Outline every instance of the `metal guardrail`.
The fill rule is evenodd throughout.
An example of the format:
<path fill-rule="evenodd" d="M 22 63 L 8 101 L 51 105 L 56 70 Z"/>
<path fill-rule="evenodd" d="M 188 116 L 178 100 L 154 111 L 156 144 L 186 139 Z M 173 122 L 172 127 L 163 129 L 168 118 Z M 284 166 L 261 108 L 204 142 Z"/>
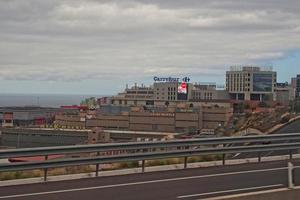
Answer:
<path fill-rule="evenodd" d="M 163 152 L 142 153 L 123 155 L 105 156 L 101 156 L 77 158 L 70 158 L 59 160 L 49 160 L 38 162 L 29 162 L 13 163 L 0 165 L 0 172 L 9 171 L 27 170 L 36 169 L 40 169 L 60 167 L 83 165 L 103 164 L 120 162 L 135 161 L 149 160 L 171 158 L 188 157 L 202 155 L 225 154 L 241 153 L 258 152 L 273 151 L 286 150 L 295 150 L 300 149 L 300 143 L 290 143 L 286 144 L 282 144 L 264 145 L 243 146 L 229 147 L 207 148 L 200 149 L 196 150 L 190 150 Z"/>
<path fill-rule="evenodd" d="M 289 143 L 292 140 L 300 140 L 300 133 L 295 133 L 293 134 L 283 134 L 273 135 L 255 136 L 233 137 L 207 138 L 197 139 L 181 140 L 152 142 L 141 142 L 125 143 L 107 144 L 85 145 L 64 146 L 54 147 L 47 147 L 24 149 L 2 150 L 0 152 L 0 158 L 18 157 L 25 156 L 34 156 L 41 155 L 45 156 L 45 161 L 18 163 L 0 164 L 0 172 L 39 169 L 44 169 L 44 180 L 46 180 L 48 168 L 52 168 L 81 165 L 96 165 L 96 176 L 98 176 L 99 168 L 99 164 L 133 161 L 142 161 L 142 170 L 144 173 L 145 167 L 145 160 L 149 160 L 182 157 L 184 158 L 184 168 L 188 167 L 187 166 L 188 157 L 201 155 L 222 154 L 223 164 L 225 163 L 226 154 L 257 152 L 258 154 L 258 161 L 261 162 L 261 152 L 272 151 L 287 150 L 291 160 L 294 149 L 295 150 L 300 149 L 300 143 Z M 110 156 L 100 156 L 99 152 L 107 151 L 126 150 L 151 149 L 158 148 L 187 147 L 188 146 L 202 146 L 198 149 L 176 150 L 143 153 L 125 154 Z M 59 154 L 82 153 L 87 153 L 89 152 L 98 152 L 97 156 L 84 157 L 80 158 L 68 158 L 53 160 L 48 160 L 48 155 Z M 275 141 L 284 141 L 288 143 L 274 144 L 262 145 L 264 144 L 257 145 L 243 146 L 243 144 L 248 143 L 274 142 Z M 209 147 L 204 145 L 218 145 L 220 144 L 241 144 L 237 146 Z"/>
<path fill-rule="evenodd" d="M 202 155 L 223 154 L 223 164 L 225 164 L 225 154 L 257 152 L 260 156 L 260 152 L 286 150 L 288 150 L 291 160 L 293 151 L 300 149 L 300 143 L 285 143 L 283 144 L 255 145 L 251 146 L 242 146 L 220 147 L 215 147 L 205 148 L 193 150 L 186 150 L 163 152 L 137 153 L 133 154 L 127 154 L 111 156 L 97 156 L 93 157 L 73 158 L 67 158 L 59 160 L 50 160 L 35 162 L 14 163 L 4 164 L 0 165 L 0 172 L 14 171 L 27 170 L 40 169 L 44 169 L 44 180 L 47 181 L 47 174 L 48 168 L 52 168 L 72 166 L 87 165 L 96 165 L 96 176 L 98 176 L 99 168 L 99 164 L 113 163 L 135 161 L 142 161 L 142 172 L 146 171 L 145 170 L 145 160 L 149 160 L 171 158 L 184 158 L 184 168 L 187 168 L 188 157 Z M 260 162 L 260 158 L 258 161 Z"/>
<path fill-rule="evenodd" d="M 37 156 L 44 156 L 62 154 L 87 153 L 95 152 L 114 151 L 137 150 L 145 149 L 164 148 L 185 147 L 207 145 L 232 144 L 256 143 L 267 142 L 300 140 L 300 133 L 293 133 L 291 134 L 284 134 L 253 136 L 226 137 L 212 138 L 191 139 L 163 141 L 155 142 L 136 142 L 124 143 L 104 144 L 82 145 L 63 146 L 51 147 L 29 148 L 20 149 L 4 150 L 0 150 L 0 158 L 16 157 Z"/>

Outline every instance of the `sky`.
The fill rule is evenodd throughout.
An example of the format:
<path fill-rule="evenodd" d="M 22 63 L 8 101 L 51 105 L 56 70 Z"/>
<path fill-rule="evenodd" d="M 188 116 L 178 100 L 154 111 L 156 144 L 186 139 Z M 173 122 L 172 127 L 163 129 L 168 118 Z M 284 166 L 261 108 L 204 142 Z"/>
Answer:
<path fill-rule="evenodd" d="M 55 94 L 91 94 L 108 95 L 123 91 L 127 82 L 130 86 L 136 83 L 152 84 L 154 76 L 172 76 L 177 77 L 190 76 L 192 82 L 216 82 L 224 85 L 225 72 L 230 66 L 241 65 L 272 66 L 278 73 L 278 80 L 283 82 L 300 73 L 300 0 L 158 0 L 5 0 L 0 0 L 0 93 L 32 93 Z"/>

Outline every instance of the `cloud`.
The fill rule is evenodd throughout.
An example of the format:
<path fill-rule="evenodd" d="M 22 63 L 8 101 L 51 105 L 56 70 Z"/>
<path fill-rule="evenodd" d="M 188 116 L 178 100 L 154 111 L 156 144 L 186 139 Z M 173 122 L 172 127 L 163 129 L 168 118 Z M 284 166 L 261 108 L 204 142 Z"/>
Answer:
<path fill-rule="evenodd" d="M 98 0 L 80 0 L 76 1 L 66 0 L 29 0 L 25 1 L 11 0 L 9 1 L 0 1 L 0 79 L 13 80 L 59 81 L 64 82 L 80 81 L 90 79 L 107 79 L 119 82 L 121 77 L 131 79 L 147 77 L 152 75 L 185 74 L 195 74 L 204 76 L 208 74 L 222 74 L 230 65 L 243 64 L 253 64 L 285 57 L 289 51 L 300 48 L 300 5 L 298 0 L 274 1 L 267 0 L 239 1 L 229 0 L 225 1 L 211 0 L 198 1 L 194 0 L 179 1 L 175 0 L 160 1 L 156 0 L 118 0 L 112 1 Z"/>

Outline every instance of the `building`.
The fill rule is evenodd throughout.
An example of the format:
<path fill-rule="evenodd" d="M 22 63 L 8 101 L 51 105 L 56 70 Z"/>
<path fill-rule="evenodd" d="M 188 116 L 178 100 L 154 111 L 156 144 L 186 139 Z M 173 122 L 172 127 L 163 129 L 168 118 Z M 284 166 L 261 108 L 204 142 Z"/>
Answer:
<path fill-rule="evenodd" d="M 127 85 L 125 90 L 117 95 L 110 98 L 112 99 L 108 100 L 110 101 L 106 100 L 106 104 L 129 106 L 148 105 L 153 105 L 154 103 L 154 90 L 153 86 L 148 87 L 142 84 L 141 86 L 138 86 L 136 83 L 133 87 L 129 88 L 128 89 L 128 85 Z"/>
<path fill-rule="evenodd" d="M 297 74 L 296 81 L 296 98 L 300 98 L 300 73 L 298 76 Z"/>
<path fill-rule="evenodd" d="M 288 84 L 288 82 L 284 83 L 277 83 L 274 92 L 274 97 L 277 102 L 283 105 L 289 105 L 290 101 L 293 101 L 295 98 L 295 89 L 291 86 L 293 85 Z"/>
<path fill-rule="evenodd" d="M 138 86 L 136 83 L 133 87 L 129 88 L 126 85 L 126 89 L 121 93 L 111 98 L 110 103 L 114 105 L 133 106 L 143 106 L 150 105 L 154 106 L 156 102 L 165 102 L 162 104 L 168 104 L 169 102 L 182 101 L 188 101 L 191 97 L 191 91 L 193 87 L 191 83 L 171 81 L 169 82 L 156 82 L 151 86 L 148 87 L 144 85 Z M 162 103 L 157 103 L 160 104 Z"/>
<path fill-rule="evenodd" d="M 293 77 L 292 79 L 291 77 L 291 86 L 296 89 L 297 85 L 297 77 Z"/>
<path fill-rule="evenodd" d="M 155 77 L 154 80 L 155 80 L 154 84 L 148 87 L 142 84 L 141 86 L 136 84 L 129 89 L 127 85 L 125 90 L 117 95 L 110 98 L 110 100 L 101 98 L 99 101 L 100 106 L 114 105 L 118 106 L 175 106 L 183 102 L 190 102 L 190 103 L 202 101 L 204 102 L 211 101 L 224 101 L 229 100 L 229 96 L 228 91 L 224 90 L 216 90 L 216 84 L 201 84 L 185 82 L 191 80 L 187 77 L 183 78 L 181 82 L 179 78 L 164 78 L 164 79 Z M 160 81 L 165 80 L 167 81 Z"/>
<path fill-rule="evenodd" d="M 109 113 L 98 112 L 95 117 L 83 121 L 77 116 L 72 116 L 61 114 L 56 116 L 55 125 L 58 128 L 77 128 L 79 127 L 89 129 L 96 127 L 101 127 L 105 129 L 125 130 L 134 131 L 161 132 L 184 133 L 193 133 L 203 129 L 214 129 L 227 124 L 232 114 L 232 107 L 222 107 L 218 105 L 197 106 L 186 103 L 175 107 L 171 106 L 167 107 L 132 107 L 129 112 L 122 112 L 113 114 Z"/>
<path fill-rule="evenodd" d="M 191 99 L 191 93 L 193 86 L 191 83 L 183 82 L 155 82 L 154 85 L 154 100 L 162 100 L 167 102 L 174 101 L 187 101 Z"/>
<path fill-rule="evenodd" d="M 108 143 L 125 142 L 129 142 L 150 141 L 158 141 L 174 139 L 174 138 L 179 136 L 179 134 L 170 133 L 162 132 L 150 132 L 136 131 L 116 130 L 104 130 L 103 128 L 99 127 L 95 127 L 90 130 L 89 129 L 87 136 L 88 134 L 88 143 Z"/>
<path fill-rule="evenodd" d="M 6 127 L 8 126 L 13 127 L 11 126 L 23 127 L 36 126 L 40 126 L 48 124 L 52 124 L 55 114 L 67 110 L 58 108 L 34 107 L 1 107 L 0 110 L 0 121 L 2 121 L 2 126 Z"/>
<path fill-rule="evenodd" d="M 217 88 L 216 84 L 207 84 L 195 83 L 193 86 L 192 93 L 190 101 L 203 101 L 212 100 L 227 100 L 229 99 L 229 95 L 228 91 L 224 90 L 217 90 Z"/>
<path fill-rule="evenodd" d="M 261 101 L 274 100 L 274 91 L 276 86 L 277 78 L 276 72 L 275 72 L 270 68 L 264 68 L 249 66 L 245 66 L 243 67 L 231 67 L 230 71 L 226 71 L 226 89 L 229 93 L 231 99 L 238 100 L 246 100 Z"/>
<path fill-rule="evenodd" d="M 3 112 L 2 115 L 2 127 L 13 127 L 13 112 Z"/>
<path fill-rule="evenodd" d="M 291 78 L 291 86 L 294 90 L 294 94 L 295 98 L 299 98 L 300 96 L 300 74 L 295 77 Z"/>
<path fill-rule="evenodd" d="M 103 130 L 98 128 L 90 130 L 63 129 L 49 129 L 18 128 L 2 128 L 1 131 L 1 145 L 8 147 L 25 148 L 39 147 L 56 146 L 72 145 L 101 143 L 120 142 L 150 141 L 171 140 L 177 135 L 173 133 L 147 132 L 135 131 L 111 130 Z"/>

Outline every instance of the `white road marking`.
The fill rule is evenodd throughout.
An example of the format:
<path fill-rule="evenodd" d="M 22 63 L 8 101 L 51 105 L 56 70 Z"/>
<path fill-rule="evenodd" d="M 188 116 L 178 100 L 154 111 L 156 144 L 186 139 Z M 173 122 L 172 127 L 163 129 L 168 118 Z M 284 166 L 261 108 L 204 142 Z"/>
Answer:
<path fill-rule="evenodd" d="M 241 153 L 238 153 L 236 154 L 231 158 L 235 158 L 238 157 Z"/>
<path fill-rule="evenodd" d="M 11 195 L 5 196 L 0 196 L 0 199 L 16 198 L 21 197 L 37 196 L 42 195 L 54 194 L 71 192 L 82 191 L 92 190 L 110 188 L 119 187 L 130 186 L 146 184 L 156 183 L 167 182 L 176 181 L 187 180 L 205 178 L 222 176 L 235 175 L 241 174 L 254 173 L 272 171 L 285 170 L 286 168 L 287 167 L 283 167 L 281 168 L 264 169 L 258 170 L 252 170 L 246 171 L 232 172 L 216 174 L 206 175 L 195 176 L 185 177 L 175 178 L 165 179 L 161 179 L 149 181 L 145 181 L 129 183 L 118 184 L 110 185 L 99 186 L 82 188 L 59 190 L 43 192 L 30 193 L 24 194 Z"/>
<path fill-rule="evenodd" d="M 181 199 L 182 198 L 187 198 L 203 196 L 209 195 L 220 194 L 228 193 L 233 192 L 239 192 L 252 190 L 261 189 L 265 189 L 277 187 L 281 187 L 285 185 L 281 184 L 275 184 L 277 185 L 272 185 L 256 187 L 244 188 L 231 190 L 227 190 L 214 192 L 205 193 L 195 194 L 179 196 L 177 198 Z"/>

